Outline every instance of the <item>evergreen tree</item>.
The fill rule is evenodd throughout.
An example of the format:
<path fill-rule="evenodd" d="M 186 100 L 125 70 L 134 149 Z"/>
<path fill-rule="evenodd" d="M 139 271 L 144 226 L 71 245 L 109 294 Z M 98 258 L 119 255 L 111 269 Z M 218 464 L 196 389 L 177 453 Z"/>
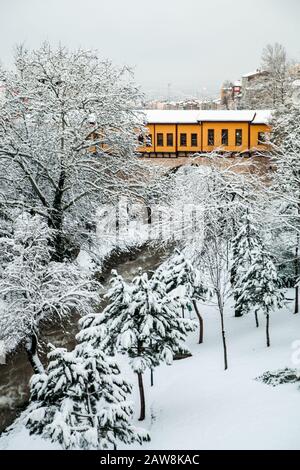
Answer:
<path fill-rule="evenodd" d="M 184 343 L 187 333 L 195 328 L 194 322 L 188 319 L 181 318 L 178 314 L 179 303 L 167 294 L 164 283 L 157 279 L 149 280 L 147 275 L 140 270 L 138 275 L 133 281 L 131 285 L 126 284 L 116 271 L 113 270 L 112 287 L 106 296 L 111 302 L 100 315 L 90 316 L 81 322 L 83 330 L 80 334 L 80 338 L 86 341 L 92 341 L 95 346 L 102 341 L 107 351 L 112 355 L 117 351 L 129 356 L 132 369 L 137 374 L 140 397 L 141 407 L 139 420 L 145 420 L 145 399 L 143 379 L 143 375 L 147 368 L 152 370 L 162 362 L 172 364 L 173 356 L 184 349 Z"/>
<path fill-rule="evenodd" d="M 232 241 L 232 258 L 233 256 L 231 273 L 234 272 L 234 276 L 232 276 L 231 282 L 235 304 L 235 317 L 241 317 L 244 313 L 248 313 L 248 304 L 239 302 L 239 294 L 242 283 L 241 281 L 251 265 L 257 249 L 262 243 L 258 227 L 251 215 L 248 208 L 242 215 L 240 221 L 237 234 Z M 257 312 L 255 312 L 256 326 L 259 327 Z"/>
<path fill-rule="evenodd" d="M 199 322 L 199 344 L 203 343 L 204 327 L 203 318 L 198 308 L 197 301 L 200 300 L 205 300 L 208 294 L 208 290 L 204 285 L 201 279 L 199 271 L 193 267 L 192 263 L 178 250 L 175 250 L 175 255 L 169 260 L 158 268 L 153 276 L 166 284 L 166 292 L 170 294 L 181 286 L 185 290 L 180 293 L 179 299 L 183 308 L 183 313 L 185 306 L 190 312 L 193 307 Z"/>
<path fill-rule="evenodd" d="M 61 348 L 55 348 L 48 354 L 49 364 L 46 374 L 36 374 L 31 381 L 31 403 L 25 414 L 25 424 L 32 434 L 40 434 L 54 442 L 58 442 L 66 449 L 103 449 L 116 448 L 118 441 L 128 444 L 136 441 L 140 443 L 149 439 L 148 433 L 134 427 L 131 422 L 133 410 L 128 398 L 132 388 L 122 377 L 116 363 L 105 356 L 101 349 L 94 349 L 91 344 L 83 342 L 75 347 L 73 351 L 69 352 Z"/>
<path fill-rule="evenodd" d="M 252 262 L 248 269 L 241 278 L 236 292 L 237 294 L 238 304 L 247 311 L 253 309 L 255 313 L 261 312 L 265 314 L 266 318 L 266 337 L 267 347 L 270 347 L 269 321 L 271 312 L 277 308 L 281 307 L 283 299 L 283 295 L 280 290 L 280 283 L 276 268 L 269 254 L 264 249 L 262 246 L 257 246 L 252 252 Z"/>

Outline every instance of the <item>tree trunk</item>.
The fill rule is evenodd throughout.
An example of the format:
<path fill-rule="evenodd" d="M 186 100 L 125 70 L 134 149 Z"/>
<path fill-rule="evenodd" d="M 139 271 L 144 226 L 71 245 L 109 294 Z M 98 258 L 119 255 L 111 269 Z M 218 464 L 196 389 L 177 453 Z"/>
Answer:
<path fill-rule="evenodd" d="M 300 313 L 299 312 L 299 287 L 298 284 L 295 288 L 295 305 L 294 314 Z"/>
<path fill-rule="evenodd" d="M 234 316 L 235 318 L 239 318 L 243 316 L 243 314 L 240 310 L 240 309 L 235 308 L 235 312 Z"/>
<path fill-rule="evenodd" d="M 243 313 L 240 305 L 238 308 L 237 303 L 237 296 L 235 292 L 233 296 L 234 300 L 234 316 L 235 318 L 239 318 L 243 316 Z M 232 287 L 234 287 L 235 286 L 236 272 L 234 268 L 231 268 L 230 275 L 230 282 Z"/>
<path fill-rule="evenodd" d="M 255 317 L 256 327 L 259 328 L 259 324 L 258 315 L 256 311 L 255 313 Z"/>
<path fill-rule="evenodd" d="M 35 374 L 44 373 L 45 371 L 43 366 L 39 358 L 37 350 L 37 344 L 38 346 L 37 338 L 35 334 L 34 334 L 29 338 L 28 338 L 25 344 L 25 348 L 28 358 L 29 361 Z"/>
<path fill-rule="evenodd" d="M 63 191 L 65 183 L 66 175 L 64 170 L 62 170 L 59 177 L 58 186 L 56 190 L 53 202 L 53 206 L 50 217 L 50 227 L 54 229 L 55 231 L 53 246 L 54 246 L 54 251 L 52 257 L 52 261 L 62 262 L 64 258 L 64 238 L 62 232 L 63 218 L 62 201 L 63 195 Z"/>
<path fill-rule="evenodd" d="M 192 300 L 194 309 L 199 321 L 199 344 L 202 344 L 203 342 L 204 325 L 203 318 L 200 313 L 198 309 L 197 303 L 195 299 Z"/>
<path fill-rule="evenodd" d="M 140 397 L 140 414 L 139 421 L 143 421 L 145 418 L 145 398 L 143 381 L 143 377 L 142 373 L 138 372 L 137 374 L 138 378 L 138 382 Z"/>
<path fill-rule="evenodd" d="M 300 313 L 299 312 L 299 288 L 298 284 L 299 278 L 299 235 L 297 232 L 297 238 L 295 254 L 295 278 L 296 282 L 295 289 L 295 301 L 294 314 Z"/>
<path fill-rule="evenodd" d="M 151 206 L 147 206 L 146 208 L 147 214 L 147 224 L 150 225 L 151 225 L 152 221 L 152 211 Z"/>
<path fill-rule="evenodd" d="M 269 326 L 269 314 L 267 314 L 266 317 L 266 335 L 267 347 L 270 347 L 270 341 Z"/>
<path fill-rule="evenodd" d="M 242 311 L 241 306 L 237 307 L 237 296 L 235 292 L 233 296 L 234 298 L 234 316 L 235 318 L 239 318 L 243 316 L 243 312 Z M 230 272 L 230 281 L 232 288 L 234 288 L 236 281 L 236 270 L 232 265 Z M 234 236 L 236 236 L 237 232 L 236 225 L 234 220 L 233 218 L 232 223 Z M 236 250 L 236 249 L 234 249 L 233 254 L 234 260 L 237 255 Z"/>
<path fill-rule="evenodd" d="M 184 306 L 181 306 L 182 314 L 182 318 L 185 318 L 185 310 Z"/>
<path fill-rule="evenodd" d="M 224 318 L 223 305 L 220 297 L 220 293 L 218 292 L 217 294 L 219 311 L 220 313 L 221 324 L 222 338 L 223 347 L 224 363 L 224 370 L 227 370 L 228 368 L 228 362 L 227 351 L 226 338 L 225 331 Z"/>
<path fill-rule="evenodd" d="M 151 387 L 153 387 L 154 383 L 154 372 L 152 368 L 151 367 L 150 374 L 150 379 Z"/>

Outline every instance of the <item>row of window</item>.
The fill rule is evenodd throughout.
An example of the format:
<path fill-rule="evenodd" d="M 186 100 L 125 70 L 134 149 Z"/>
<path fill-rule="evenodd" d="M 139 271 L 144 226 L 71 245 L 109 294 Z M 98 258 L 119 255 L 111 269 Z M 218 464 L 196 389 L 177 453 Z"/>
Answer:
<path fill-rule="evenodd" d="M 215 146 L 215 129 L 208 129 L 207 134 L 207 142 L 208 146 Z M 242 146 L 243 140 L 243 133 L 242 129 L 235 129 L 235 146 Z M 222 129 L 221 134 L 221 142 L 222 146 L 229 146 L 229 134 L 228 129 Z M 174 133 L 166 133 L 166 147 L 173 147 L 174 143 Z M 163 147 L 165 143 L 164 140 L 164 133 L 157 133 L 156 138 L 156 145 L 159 147 Z M 180 139 L 180 146 L 185 148 L 188 144 L 187 133 L 180 133 L 179 137 Z M 198 134 L 192 133 L 190 136 L 190 147 L 198 147 Z M 260 145 L 266 143 L 266 132 L 258 132 L 258 140 L 257 144 Z M 146 146 L 151 147 L 152 145 L 152 134 L 148 134 L 146 141 Z"/>
<path fill-rule="evenodd" d="M 229 144 L 229 134 L 228 129 L 222 129 L 221 132 L 221 145 L 226 146 L 230 145 Z M 235 132 L 235 146 L 241 146 L 243 142 L 243 133 L 242 129 L 236 129 Z M 208 137 L 207 141 L 209 146 L 214 146 L 215 144 L 215 130 L 213 129 L 209 129 L 208 132 Z"/>
<path fill-rule="evenodd" d="M 171 147 L 174 145 L 174 134 L 170 133 L 166 133 L 166 146 Z M 198 136 L 195 132 L 190 135 L 190 146 L 193 147 L 197 147 L 198 145 Z M 180 146 L 185 148 L 188 144 L 187 134 L 185 133 L 180 133 Z M 157 146 L 164 146 L 164 134 L 162 133 L 157 133 L 157 138 L 156 136 L 157 142 Z M 152 141 L 152 137 L 151 135 L 150 142 Z"/>

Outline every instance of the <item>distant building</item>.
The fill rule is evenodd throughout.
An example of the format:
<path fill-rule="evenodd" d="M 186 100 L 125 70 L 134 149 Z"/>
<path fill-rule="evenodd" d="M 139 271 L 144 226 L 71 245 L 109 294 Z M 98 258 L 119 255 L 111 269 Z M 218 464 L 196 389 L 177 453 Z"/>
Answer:
<path fill-rule="evenodd" d="M 300 63 L 295 63 L 297 64 L 294 64 L 290 67 L 288 73 L 289 71 L 289 76 L 294 80 L 300 79 Z"/>
<path fill-rule="evenodd" d="M 251 72 L 243 75 L 242 78 L 242 87 L 245 88 L 250 84 L 256 82 L 262 78 L 267 76 L 269 73 L 269 72 L 259 69 L 257 69 L 253 72 Z"/>
<path fill-rule="evenodd" d="M 236 81 L 233 83 L 228 81 L 223 83 L 223 85 L 221 89 L 221 94 L 220 101 L 221 109 L 225 109 L 230 110 L 238 109 L 241 96 L 242 86 L 241 81 Z"/>
<path fill-rule="evenodd" d="M 220 100 L 214 100 L 206 98 L 207 99 L 200 99 L 193 98 L 189 99 L 175 101 L 173 100 L 171 101 L 159 101 L 157 100 L 146 102 L 143 107 L 147 109 L 166 110 L 215 110 L 220 108 Z"/>

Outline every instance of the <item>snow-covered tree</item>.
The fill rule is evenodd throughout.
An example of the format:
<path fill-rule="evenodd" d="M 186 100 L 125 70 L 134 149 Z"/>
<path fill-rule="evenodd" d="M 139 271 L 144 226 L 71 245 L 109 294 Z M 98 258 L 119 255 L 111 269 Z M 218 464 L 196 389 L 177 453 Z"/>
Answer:
<path fill-rule="evenodd" d="M 157 268 L 153 278 L 162 281 L 166 286 L 166 292 L 171 295 L 179 289 L 177 288 L 183 289 L 177 295 L 183 309 L 183 317 L 184 315 L 184 309 L 187 308 L 190 312 L 193 307 L 199 322 L 199 344 L 203 344 L 204 326 L 204 321 L 198 306 L 197 301 L 207 299 L 209 293 L 203 282 L 199 270 L 195 269 L 191 261 L 186 258 L 183 253 L 176 249 L 174 255 L 168 260 Z"/>
<path fill-rule="evenodd" d="M 279 203 L 278 217 L 281 225 L 280 229 L 286 231 L 286 238 L 291 246 L 285 246 L 294 252 L 292 261 L 294 272 L 295 302 L 294 312 L 299 313 L 299 286 L 298 282 L 300 273 L 299 250 L 300 228 L 300 162 L 299 158 L 300 154 L 300 108 L 297 104 L 290 100 L 274 114 L 274 118 L 272 124 L 272 158 L 275 170 L 272 174 L 272 188 L 273 196 Z"/>
<path fill-rule="evenodd" d="M 147 274 L 140 271 L 130 286 L 114 270 L 112 281 L 112 286 L 106 297 L 111 301 L 101 314 L 89 316 L 81 321 L 82 329 L 80 337 L 90 342 L 96 347 L 101 342 L 107 351 L 111 354 L 118 352 L 128 355 L 132 369 L 137 374 L 141 403 L 140 420 L 144 420 L 146 411 L 143 379 L 143 375 L 146 369 L 153 369 L 162 362 L 171 364 L 175 354 L 184 350 L 184 343 L 187 333 L 195 328 L 194 322 L 183 318 L 178 315 L 179 303 L 168 295 L 164 284 L 157 279 L 149 280 Z"/>
<path fill-rule="evenodd" d="M 267 71 L 265 92 L 269 97 L 271 110 L 278 107 L 278 106 L 283 104 L 285 101 L 287 90 L 287 70 L 288 72 L 287 54 L 284 46 L 278 43 L 273 44 L 269 44 L 263 49 L 262 56 L 262 68 Z"/>
<path fill-rule="evenodd" d="M 174 176 L 172 191 L 174 191 L 174 206 L 177 207 L 178 198 L 185 204 L 191 204 L 195 207 L 201 207 L 202 211 L 197 230 L 187 230 L 187 235 L 180 240 L 181 248 L 185 256 L 201 274 L 201 281 L 214 295 L 212 301 L 216 303 L 220 315 L 225 369 L 228 364 L 224 314 L 225 304 L 232 301 L 232 284 L 233 278 L 231 270 L 231 241 L 236 235 L 239 220 L 244 207 L 255 207 L 255 216 L 262 218 L 267 202 L 265 186 L 263 179 L 255 167 L 249 172 L 249 161 L 245 162 L 242 158 L 236 162 L 229 161 L 221 162 L 213 152 L 209 160 L 209 165 L 205 167 L 195 165 L 178 170 Z M 179 211 L 173 215 L 179 220 L 182 215 Z"/>
<path fill-rule="evenodd" d="M 284 296 L 281 290 L 281 285 L 276 268 L 269 254 L 265 250 L 262 244 L 254 247 L 251 253 L 251 263 L 248 267 L 248 269 L 241 277 L 238 286 L 236 286 L 237 302 L 247 311 L 253 310 L 256 313 L 262 312 L 266 317 L 266 337 L 267 347 L 270 347 L 270 337 L 269 328 L 270 314 L 276 309 L 281 307 Z"/>
<path fill-rule="evenodd" d="M 286 51 L 283 45 L 276 43 L 274 44 L 269 44 L 262 50 L 261 64 L 261 68 L 254 74 L 252 79 L 243 83 L 241 107 L 245 109 L 274 109 L 283 104 L 290 93 L 290 82 L 288 62 Z"/>
<path fill-rule="evenodd" d="M 2 307 L 0 311 L 0 338 L 4 343 L 7 352 L 13 351 L 19 344 L 24 346 L 35 372 L 41 372 L 43 368 L 37 354 L 37 346 L 40 327 L 41 323 L 57 321 L 72 314 L 75 310 L 80 314 L 90 313 L 93 302 L 97 299 L 96 293 L 97 283 L 89 279 L 79 268 L 75 263 L 66 262 L 58 263 L 52 260 L 51 238 L 53 234 L 43 217 L 38 215 L 32 216 L 27 213 L 17 216 L 13 226 L 12 234 L 0 237 L 1 262 L 0 281 L 0 297 L 2 301 Z"/>
<path fill-rule="evenodd" d="M 231 244 L 232 256 L 232 260 L 231 275 L 234 271 L 234 276 L 232 276 L 231 282 L 235 304 L 235 316 L 237 317 L 241 316 L 245 313 L 248 313 L 248 305 L 240 301 L 239 297 L 239 293 L 243 288 L 243 279 L 245 274 L 251 265 L 258 248 L 262 243 L 257 224 L 255 224 L 254 220 L 248 208 L 247 208 L 242 215 L 238 224 L 238 233 L 233 239 Z M 257 312 L 255 311 L 256 326 L 259 327 Z"/>
<path fill-rule="evenodd" d="M 207 229 L 207 233 L 205 238 L 202 257 L 200 261 L 202 265 L 202 269 L 206 271 L 210 283 L 210 287 L 212 290 L 216 299 L 216 303 L 220 315 L 222 343 L 223 347 L 224 365 L 224 369 L 228 370 L 228 356 L 226 339 L 225 324 L 224 311 L 226 303 L 230 297 L 230 272 L 228 268 L 229 266 L 229 254 L 228 245 L 222 236 L 219 230 L 218 224 L 211 223 Z"/>
<path fill-rule="evenodd" d="M 6 97 L 0 104 L 0 169 L 1 179 L 0 206 L 29 211 L 34 215 L 38 214 L 46 220 L 53 233 L 53 251 L 52 256 L 55 261 L 61 261 L 65 258 L 75 258 L 81 245 L 89 238 L 93 240 L 93 229 L 96 219 L 96 210 L 100 203 L 114 203 L 120 195 L 141 196 L 150 169 L 141 164 L 135 153 L 138 144 L 137 137 L 138 129 L 142 129 L 143 116 L 134 110 L 140 95 L 131 78 L 131 72 L 127 67 L 117 68 L 111 62 L 100 60 L 94 52 L 81 50 L 73 52 L 63 47 L 54 50 L 46 43 L 37 50 L 29 51 L 22 47 L 17 48 L 14 71 L 3 72 Z"/>
<path fill-rule="evenodd" d="M 103 449 L 116 448 L 119 441 L 129 444 L 137 441 L 141 443 L 145 440 L 149 440 L 149 435 L 141 429 L 135 428 L 132 423 L 133 408 L 128 398 L 132 388 L 122 377 L 118 366 L 111 358 L 107 358 L 100 348 L 96 349 L 91 345 L 83 342 L 77 345 L 73 351 L 69 352 L 61 348 L 53 348 L 48 355 L 49 362 L 47 373 L 34 375 L 31 381 L 31 402 L 21 419 L 32 434 L 39 434 L 53 442 L 58 442 L 65 449 Z"/>

